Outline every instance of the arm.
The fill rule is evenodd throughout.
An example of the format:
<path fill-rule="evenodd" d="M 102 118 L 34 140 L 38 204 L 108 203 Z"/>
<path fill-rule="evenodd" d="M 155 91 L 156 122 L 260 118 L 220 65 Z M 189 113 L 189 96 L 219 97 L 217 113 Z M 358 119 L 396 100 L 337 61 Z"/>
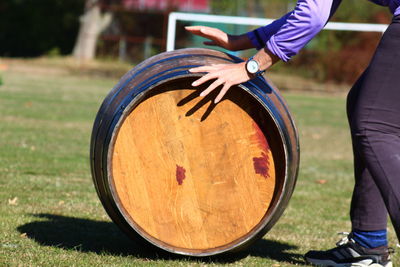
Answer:
<path fill-rule="evenodd" d="M 262 28 L 264 35 L 255 38 L 251 38 L 251 34 L 247 34 L 247 45 L 251 44 L 256 47 L 262 47 L 256 42 L 266 42 L 266 46 L 257 53 L 254 58 L 260 65 L 261 70 L 266 70 L 279 60 L 287 61 L 311 40 L 324 26 L 330 17 L 340 4 L 341 0 L 298 0 L 296 7 L 294 10 L 272 24 Z M 215 104 L 220 101 L 231 86 L 245 82 L 253 78 L 246 72 L 245 63 L 239 63 L 237 64 L 225 64 L 199 67 L 189 70 L 193 73 L 198 73 L 207 72 L 204 76 L 194 82 L 192 86 L 198 86 L 210 80 L 215 80 L 208 88 L 201 93 L 201 96 L 205 96 L 218 87 L 223 86 L 215 100 Z M 208 37 L 212 42 L 213 45 L 221 45 Z M 227 43 L 230 38 L 226 38 L 224 42 Z"/>
<path fill-rule="evenodd" d="M 256 48 L 259 50 L 265 46 L 266 41 L 270 39 L 270 37 L 278 31 L 280 27 L 286 23 L 287 19 L 293 12 L 292 11 L 281 18 L 264 27 L 259 28 L 251 32 L 239 35 L 234 35 L 228 34 L 216 28 L 209 27 L 205 26 L 186 26 L 185 29 L 193 34 L 209 39 L 210 40 L 203 43 L 206 45 L 215 46 L 219 46 L 231 51 L 236 51 L 254 48 Z"/>
<path fill-rule="evenodd" d="M 268 25 L 259 28 L 246 34 L 248 38 L 251 42 L 254 48 L 258 49 L 259 50 L 264 47 L 265 47 L 266 43 L 287 21 L 288 17 L 292 15 L 293 11 L 291 11 L 284 16 Z"/>
<path fill-rule="evenodd" d="M 253 44 L 257 47 L 260 47 L 260 43 L 265 46 L 275 55 L 284 61 L 287 61 L 296 54 L 322 29 L 341 3 L 341 0 L 299 0 L 294 10 L 279 20 L 271 24 L 248 33 L 249 36 L 255 35 L 260 37 L 261 41 L 252 39 Z"/>

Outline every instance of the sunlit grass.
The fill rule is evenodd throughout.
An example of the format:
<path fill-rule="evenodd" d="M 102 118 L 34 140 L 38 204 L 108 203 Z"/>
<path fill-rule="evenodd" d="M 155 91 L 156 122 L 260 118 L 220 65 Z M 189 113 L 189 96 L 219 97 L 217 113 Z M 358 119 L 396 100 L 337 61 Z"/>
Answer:
<path fill-rule="evenodd" d="M 100 104 L 117 80 L 97 76 L 67 75 L 63 72 L 48 71 L 35 71 L 35 65 L 21 67 L 23 60 L 2 73 L 3 83 L 0 90 L 0 266 L 207 266 L 291 266 L 304 264 L 301 256 L 310 249 L 330 248 L 337 240 L 336 232 L 348 230 L 350 226 L 348 212 L 353 184 L 350 142 L 345 114 L 345 100 L 344 96 L 310 95 L 303 93 L 284 93 L 300 130 L 301 143 L 301 168 L 296 190 L 284 215 L 276 225 L 264 238 L 236 258 L 230 257 L 219 259 L 189 259 L 147 251 L 127 238 L 111 221 L 104 211 L 97 196 L 91 180 L 89 164 L 89 143 L 92 124 Z M 390 236 L 392 245 L 396 242 L 394 233 L 391 229 Z M 400 261 L 395 254 L 394 265 L 398 265 Z"/>

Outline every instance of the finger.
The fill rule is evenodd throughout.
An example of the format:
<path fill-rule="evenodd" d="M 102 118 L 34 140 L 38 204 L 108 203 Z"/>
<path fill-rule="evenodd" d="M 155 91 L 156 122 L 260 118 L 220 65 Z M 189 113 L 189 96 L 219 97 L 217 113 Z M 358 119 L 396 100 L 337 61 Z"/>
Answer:
<path fill-rule="evenodd" d="M 216 33 L 215 29 L 207 27 L 200 27 L 200 29 L 199 29 L 201 33 L 207 36 L 211 36 L 216 37 Z"/>
<path fill-rule="evenodd" d="M 214 74 L 207 74 L 201 77 L 201 78 L 197 80 L 192 83 L 192 86 L 198 86 L 208 81 L 216 78 Z"/>
<path fill-rule="evenodd" d="M 185 26 L 185 29 L 190 30 L 201 30 L 199 29 L 204 28 L 207 26 L 198 25 L 194 25 L 196 26 Z"/>
<path fill-rule="evenodd" d="M 200 32 L 200 30 L 202 26 L 186 26 L 185 29 L 186 30 L 190 32 Z"/>
<path fill-rule="evenodd" d="M 206 38 L 214 37 L 216 35 L 211 33 L 213 32 L 209 30 L 208 27 L 202 26 L 186 26 L 185 29 L 191 33 Z"/>
<path fill-rule="evenodd" d="M 215 66 L 217 65 L 209 65 L 207 66 L 203 66 L 189 69 L 189 72 L 194 73 L 204 72 L 208 72 L 216 70 Z"/>
<path fill-rule="evenodd" d="M 221 81 L 218 79 L 212 83 L 206 90 L 202 91 L 203 92 L 199 95 L 202 97 L 205 97 L 206 96 L 215 89 L 222 84 L 222 81 Z"/>
<path fill-rule="evenodd" d="M 215 99 L 214 102 L 216 104 L 221 101 L 221 100 L 225 95 L 227 91 L 231 88 L 231 85 L 227 83 L 226 82 L 218 95 Z"/>

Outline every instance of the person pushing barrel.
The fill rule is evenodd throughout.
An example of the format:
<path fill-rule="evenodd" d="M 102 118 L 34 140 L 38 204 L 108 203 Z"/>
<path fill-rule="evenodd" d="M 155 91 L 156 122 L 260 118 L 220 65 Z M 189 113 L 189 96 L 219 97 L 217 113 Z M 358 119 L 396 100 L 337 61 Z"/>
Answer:
<path fill-rule="evenodd" d="M 387 214 L 389 214 L 399 240 L 400 238 L 400 93 L 400 84 L 398 80 L 400 73 L 400 0 L 372 0 L 377 4 L 389 7 L 394 15 L 392 22 L 384 34 L 369 65 L 349 92 L 347 100 L 347 112 L 353 144 L 355 185 L 351 203 L 350 214 L 352 226 L 351 233 L 334 248 L 326 251 L 310 251 L 305 254 L 305 260 L 309 263 L 320 266 L 392 266 L 388 248 L 387 233 Z M 259 51 L 245 62 L 234 64 L 223 64 L 197 67 L 189 71 L 193 73 L 207 73 L 192 83 L 193 86 L 198 86 L 208 81 L 213 81 L 200 95 L 205 96 L 215 90 L 221 88 L 214 102 L 218 103 L 232 86 L 245 82 L 259 75 L 281 60 L 287 62 L 303 48 L 325 25 L 340 5 L 341 0 L 298 0 L 294 10 L 268 25 L 241 35 L 230 35 L 216 28 L 201 26 L 185 27 L 189 32 L 209 39 L 205 44 L 224 48 L 233 51 L 257 48 Z"/>

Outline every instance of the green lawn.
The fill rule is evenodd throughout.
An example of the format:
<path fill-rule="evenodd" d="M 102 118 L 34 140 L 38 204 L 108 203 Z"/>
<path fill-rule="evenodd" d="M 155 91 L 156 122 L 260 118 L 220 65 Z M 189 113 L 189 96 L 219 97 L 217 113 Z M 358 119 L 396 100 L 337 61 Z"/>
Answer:
<path fill-rule="evenodd" d="M 9 70 L 2 73 L 3 83 L 0 87 L 0 266 L 223 266 L 284 266 L 305 265 L 302 256 L 308 249 L 329 248 L 340 238 L 336 233 L 349 230 L 348 210 L 353 183 L 352 172 L 352 159 L 345 115 L 345 96 L 309 95 L 305 93 L 284 93 L 295 118 L 301 135 L 301 163 L 299 179 L 294 195 L 284 215 L 272 230 L 261 240 L 236 258 L 194 259 L 173 256 L 146 251 L 139 245 L 125 237 L 106 215 L 96 194 L 91 178 L 89 163 L 89 143 L 92 124 L 101 102 L 117 80 L 79 75 L 79 70 L 72 75 L 41 67 L 36 68 L 30 61 L 15 63 Z M 397 242 L 394 232 L 390 227 L 390 241 L 393 246 Z M 394 266 L 400 265 L 400 257 L 394 254 Z M 22 68 L 25 63 L 32 66 Z"/>

